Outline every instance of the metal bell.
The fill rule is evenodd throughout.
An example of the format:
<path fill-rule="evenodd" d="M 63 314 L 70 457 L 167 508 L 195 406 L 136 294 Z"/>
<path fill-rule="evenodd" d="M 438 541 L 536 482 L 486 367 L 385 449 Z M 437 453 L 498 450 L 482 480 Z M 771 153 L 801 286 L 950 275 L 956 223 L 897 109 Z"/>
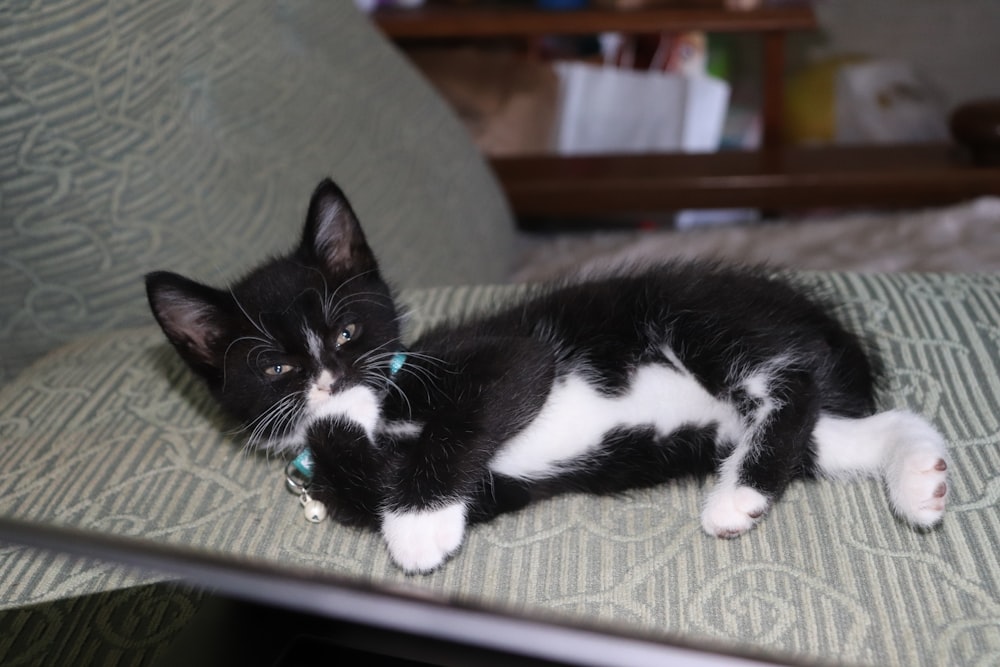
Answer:
<path fill-rule="evenodd" d="M 327 510 L 324 504 L 317 500 L 311 499 L 304 493 L 301 499 L 305 518 L 312 523 L 318 523 L 323 521 L 327 516 Z"/>

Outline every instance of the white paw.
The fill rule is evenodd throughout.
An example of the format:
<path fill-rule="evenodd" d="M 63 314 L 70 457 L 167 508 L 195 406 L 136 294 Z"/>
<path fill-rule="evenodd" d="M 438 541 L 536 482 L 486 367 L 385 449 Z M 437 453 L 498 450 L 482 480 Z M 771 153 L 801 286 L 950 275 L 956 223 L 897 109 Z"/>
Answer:
<path fill-rule="evenodd" d="M 389 512 L 383 516 L 382 533 L 393 561 L 407 573 L 429 572 L 440 566 L 461 544 L 464 536 L 466 520 L 466 506 L 460 502 L 435 510 L 425 510 L 405 512 Z"/>
<path fill-rule="evenodd" d="M 769 508 L 770 500 L 758 491 L 746 486 L 740 486 L 733 488 L 717 488 L 708 497 L 701 516 L 703 530 L 710 535 L 725 538 L 736 537 L 752 529 Z"/>
<path fill-rule="evenodd" d="M 947 481 L 947 460 L 942 447 L 921 447 L 905 454 L 900 460 L 892 463 L 887 471 L 886 477 L 890 498 L 897 514 L 915 526 L 925 528 L 931 527 L 940 522 L 943 516 L 947 501 L 949 489 Z"/>

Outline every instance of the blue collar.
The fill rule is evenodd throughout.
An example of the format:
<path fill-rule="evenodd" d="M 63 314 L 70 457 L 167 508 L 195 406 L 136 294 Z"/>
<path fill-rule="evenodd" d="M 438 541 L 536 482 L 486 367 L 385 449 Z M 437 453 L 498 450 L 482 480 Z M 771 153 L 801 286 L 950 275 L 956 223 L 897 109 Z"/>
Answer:
<path fill-rule="evenodd" d="M 401 370 L 407 359 L 407 353 L 403 352 L 398 352 L 391 357 L 389 364 L 390 375 L 394 376 Z"/>

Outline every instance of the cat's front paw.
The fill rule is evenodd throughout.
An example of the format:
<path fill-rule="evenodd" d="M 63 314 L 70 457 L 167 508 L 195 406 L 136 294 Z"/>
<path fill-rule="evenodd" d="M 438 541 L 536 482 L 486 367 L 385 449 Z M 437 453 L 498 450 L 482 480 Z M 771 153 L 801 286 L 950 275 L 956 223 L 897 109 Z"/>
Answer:
<path fill-rule="evenodd" d="M 740 486 L 733 488 L 720 488 L 713 491 L 708 497 L 701 516 L 702 526 L 705 532 L 710 535 L 722 538 L 734 538 L 750 530 L 760 520 L 770 507 L 770 500 L 758 491 L 746 486 Z"/>
<path fill-rule="evenodd" d="M 383 516 L 382 533 L 393 561 L 407 573 L 426 573 L 435 570 L 453 553 L 458 549 L 463 540 L 466 522 L 466 506 L 461 503 L 454 503 L 435 510 L 420 510 L 389 512 Z"/>

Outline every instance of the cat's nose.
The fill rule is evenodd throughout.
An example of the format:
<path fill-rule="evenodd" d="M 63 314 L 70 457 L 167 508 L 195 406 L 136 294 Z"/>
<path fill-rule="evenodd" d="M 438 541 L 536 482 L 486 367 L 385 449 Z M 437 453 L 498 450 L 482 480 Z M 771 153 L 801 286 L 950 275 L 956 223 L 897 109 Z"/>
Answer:
<path fill-rule="evenodd" d="M 342 377 L 341 373 L 327 369 L 324 369 L 318 377 L 315 385 L 317 389 L 326 391 L 331 394 L 336 393 Z"/>

